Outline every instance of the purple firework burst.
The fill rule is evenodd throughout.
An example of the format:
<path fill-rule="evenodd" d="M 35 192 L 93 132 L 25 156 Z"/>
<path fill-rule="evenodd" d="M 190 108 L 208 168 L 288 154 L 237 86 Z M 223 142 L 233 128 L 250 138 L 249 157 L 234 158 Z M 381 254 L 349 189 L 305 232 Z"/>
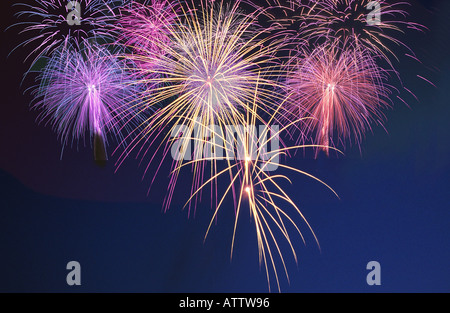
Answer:
<path fill-rule="evenodd" d="M 134 100 L 139 88 L 128 73 L 126 64 L 104 48 L 94 45 L 81 50 L 77 49 L 57 50 L 50 59 L 40 76 L 41 82 L 39 87 L 36 91 L 36 101 L 34 108 L 41 110 L 39 120 L 50 122 L 58 134 L 64 146 L 76 140 L 85 139 L 87 133 L 94 141 L 94 151 L 97 144 L 107 144 L 106 136 L 108 132 L 121 141 L 129 128 L 135 129 L 141 115 L 135 108 Z"/>

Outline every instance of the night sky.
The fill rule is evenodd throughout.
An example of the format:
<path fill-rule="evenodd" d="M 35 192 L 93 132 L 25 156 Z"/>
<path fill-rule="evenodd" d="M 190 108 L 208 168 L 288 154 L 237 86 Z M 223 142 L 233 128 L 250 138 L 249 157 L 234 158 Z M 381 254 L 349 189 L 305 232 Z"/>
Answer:
<path fill-rule="evenodd" d="M 145 166 L 132 157 L 117 169 L 114 163 L 118 156 L 112 155 L 105 167 L 96 166 L 89 142 L 65 148 L 61 159 L 61 145 L 50 125 L 36 123 L 38 112 L 30 110 L 32 95 L 26 89 L 33 86 L 35 76 L 31 75 L 21 82 L 29 63 L 23 62 L 27 47 L 8 55 L 27 35 L 18 35 L 19 28 L 5 29 L 17 21 L 10 1 L 1 1 L 0 40 L 1 79 L 0 152 L 0 292 L 268 292 L 265 270 L 259 267 L 254 222 L 244 213 L 238 224 L 234 253 L 230 261 L 230 250 L 234 221 L 232 201 L 226 202 L 206 240 L 204 236 L 214 211 L 207 199 L 199 204 L 194 214 L 182 209 L 190 182 L 188 173 L 180 177 L 180 186 L 169 210 L 163 213 L 162 204 L 167 187 L 166 169 L 147 195 L 151 177 L 142 178 Z M 416 52 L 421 64 L 403 56 L 406 50 L 398 48 L 400 62 L 396 64 L 405 86 L 414 92 L 418 100 L 402 90 L 401 95 L 411 107 L 393 97 L 393 108 L 385 110 L 385 129 L 376 125 L 359 147 L 346 145 L 345 156 L 303 158 L 301 153 L 288 160 L 288 164 L 315 175 L 334 188 L 340 200 L 321 184 L 299 174 L 290 174 L 293 184 L 284 187 L 299 206 L 318 237 L 320 250 L 301 220 L 297 220 L 306 237 L 306 247 L 299 238 L 293 239 L 299 261 L 296 265 L 286 244 L 282 244 L 290 279 L 288 284 L 280 267 L 280 283 L 282 292 L 450 292 L 450 147 L 448 137 L 450 133 L 450 106 L 448 95 L 450 84 L 450 0 L 421 1 L 413 0 L 410 19 L 425 25 L 429 30 L 424 33 L 409 31 L 401 39 Z M 66 264 L 73 259 L 81 264 L 81 286 L 68 286 Z M 366 281 L 368 261 L 378 261 L 381 265 L 381 286 L 368 286 Z M 434 87 L 415 75 L 426 77 L 434 83 Z M 276 291 L 276 286 L 272 280 L 271 288 Z"/>

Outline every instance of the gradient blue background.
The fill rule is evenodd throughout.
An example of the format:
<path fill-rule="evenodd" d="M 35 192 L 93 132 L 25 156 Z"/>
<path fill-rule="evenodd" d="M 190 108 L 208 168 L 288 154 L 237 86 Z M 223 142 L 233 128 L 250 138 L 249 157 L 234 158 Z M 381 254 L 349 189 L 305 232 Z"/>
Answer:
<path fill-rule="evenodd" d="M 138 166 L 138 160 L 130 159 L 116 172 L 112 161 L 104 169 L 94 166 L 91 147 L 67 148 L 60 161 L 61 146 L 51 128 L 36 124 L 37 113 L 29 110 L 30 94 L 23 91 L 34 83 L 30 78 L 20 85 L 27 64 L 22 63 L 26 48 L 8 57 L 8 53 L 24 38 L 16 35 L 17 29 L 3 30 L 16 21 L 8 1 L 1 1 L 1 35 L 0 188 L 0 292 L 35 292 L 268 292 L 264 270 L 259 269 L 254 224 L 245 213 L 239 223 L 234 254 L 230 262 L 230 248 L 234 217 L 231 203 L 227 202 L 205 243 L 203 238 L 213 212 L 207 201 L 199 205 L 195 215 L 182 210 L 190 176 L 182 176 L 179 191 L 169 212 L 161 212 L 161 205 L 166 189 L 166 181 L 162 176 L 147 197 L 148 177 L 141 182 L 144 166 Z M 450 0 L 436 1 L 412 1 L 411 18 L 426 25 L 430 30 L 425 34 L 410 32 L 403 37 L 422 61 L 422 65 L 403 57 L 397 65 L 406 86 L 415 92 L 419 101 L 403 93 L 411 108 L 394 99 L 394 108 L 386 111 L 386 131 L 378 127 L 368 134 L 361 147 L 347 147 L 346 157 L 314 160 L 297 157 L 288 163 L 309 172 L 324 180 L 338 192 L 340 200 L 319 184 L 300 175 L 292 175 L 293 185 L 285 188 L 300 207 L 317 234 L 321 247 L 321 251 L 299 220 L 306 235 L 307 245 L 296 239 L 298 266 L 291 258 L 287 245 L 283 245 L 290 277 L 290 285 L 280 271 L 281 290 L 285 292 L 450 292 L 450 286 L 450 178 L 450 105 L 448 96 L 450 84 Z M 70 287 L 66 285 L 66 263 L 72 260 L 80 261 L 82 269 L 82 286 Z M 382 286 L 366 285 L 366 264 L 373 260 L 380 262 Z M 417 74 L 427 77 L 436 84 L 437 89 L 417 78 Z M 277 289 L 272 281 L 272 291 Z"/>

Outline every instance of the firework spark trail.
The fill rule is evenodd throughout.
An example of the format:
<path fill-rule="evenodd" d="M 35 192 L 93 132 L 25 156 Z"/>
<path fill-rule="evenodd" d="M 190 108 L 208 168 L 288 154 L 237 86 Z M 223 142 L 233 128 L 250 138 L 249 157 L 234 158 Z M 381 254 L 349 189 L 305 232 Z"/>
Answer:
<path fill-rule="evenodd" d="M 77 7 L 73 6 L 69 6 L 69 2 L 65 0 L 37 0 L 32 4 L 28 4 L 20 3 L 16 4 L 24 9 L 16 14 L 18 18 L 24 20 L 13 25 L 23 27 L 22 33 L 32 36 L 13 50 L 30 45 L 34 48 L 26 57 L 25 61 L 34 56 L 31 67 L 35 64 L 40 57 L 45 56 L 50 56 L 56 51 L 60 49 L 66 49 L 74 46 L 78 46 L 87 39 L 97 41 L 101 39 L 106 40 L 110 37 L 110 26 L 117 17 L 117 8 L 124 4 L 124 0 L 78 0 L 81 12 L 77 12 Z M 74 12 L 78 13 L 73 15 L 74 25 L 68 25 L 69 14 Z"/>
<path fill-rule="evenodd" d="M 269 291 L 271 287 L 271 279 L 274 279 L 278 289 L 280 292 L 280 285 L 277 262 L 281 262 L 282 267 L 288 281 L 289 277 L 282 250 L 277 235 L 279 234 L 285 239 L 296 262 L 297 257 L 291 235 L 288 229 L 292 226 L 305 244 L 305 239 L 296 221 L 299 218 L 304 222 L 318 244 L 318 240 L 312 228 L 298 207 L 282 187 L 281 181 L 291 182 L 287 176 L 280 174 L 270 174 L 267 168 L 274 165 L 291 171 L 305 175 L 319 182 L 327 187 L 337 196 L 333 189 L 317 178 L 299 169 L 278 163 L 277 159 L 281 156 L 286 156 L 288 151 L 292 150 L 318 147 L 313 145 L 286 146 L 276 149 L 267 150 L 268 143 L 299 121 L 295 120 L 274 132 L 270 126 L 276 120 L 275 116 L 282 107 L 278 107 L 266 122 L 260 121 L 258 114 L 257 92 L 255 89 L 255 99 L 246 114 L 246 125 L 254 125 L 258 123 L 265 123 L 263 132 L 258 135 L 255 127 L 248 127 L 245 132 L 238 132 L 236 138 L 221 138 L 230 147 L 235 150 L 234 155 L 244 154 L 243 158 L 235 158 L 227 167 L 217 172 L 211 177 L 203 182 L 187 202 L 187 206 L 197 193 L 220 177 L 224 175 L 229 183 L 225 191 L 221 196 L 206 232 L 205 239 L 210 231 L 211 227 L 227 197 L 231 196 L 234 202 L 236 215 L 233 230 L 231 249 L 231 257 L 233 252 L 238 221 L 244 209 L 248 208 L 250 216 L 254 220 L 259 254 L 259 262 L 264 265 Z M 196 162 L 206 161 L 210 160 L 206 158 L 202 160 L 196 160 L 179 165 L 180 168 Z M 222 135 L 218 132 L 217 137 Z"/>
<path fill-rule="evenodd" d="M 35 91 L 35 101 L 34 108 L 41 111 L 38 119 L 51 123 L 61 139 L 63 147 L 76 140 L 85 139 L 86 134 L 103 144 L 107 143 L 106 133 L 110 133 L 120 141 L 124 134 L 131 128 L 135 128 L 137 123 L 141 123 L 142 116 L 133 110 L 132 102 L 138 89 L 138 87 L 126 71 L 126 64 L 120 61 L 106 49 L 96 45 L 92 46 L 87 45 L 84 50 L 77 47 L 56 51 L 40 75 L 40 85 Z"/>
<path fill-rule="evenodd" d="M 160 135 L 164 136 L 156 150 L 163 149 L 165 155 L 170 134 L 176 132 L 176 127 L 184 126 L 184 132 L 191 134 L 196 131 L 198 140 L 202 141 L 208 134 L 210 125 L 218 125 L 222 130 L 227 125 L 245 125 L 245 117 L 243 113 L 247 110 L 257 84 L 261 85 L 258 95 L 260 102 L 267 106 L 261 106 L 261 112 L 268 112 L 283 96 L 274 90 L 277 63 L 273 54 L 282 43 L 282 39 L 262 37 L 263 30 L 254 29 L 257 13 L 245 15 L 239 11 L 240 0 L 229 6 L 219 3 L 202 2 L 198 10 L 193 3 L 184 3 L 181 7 L 181 15 L 177 16 L 175 22 L 167 27 L 171 40 L 169 44 L 156 38 L 146 38 L 153 45 L 159 46 L 163 54 L 156 56 L 150 53 L 135 53 L 125 56 L 140 65 L 137 71 L 144 78 L 140 81 L 149 86 L 154 86 L 141 95 L 143 108 L 153 108 L 165 104 L 146 122 L 147 126 L 128 147 L 127 151 L 119 157 L 118 166 L 131 151 L 142 145 L 138 152 L 144 157 L 151 146 L 146 144 L 155 142 L 154 137 Z M 194 174 L 192 192 L 198 187 L 202 180 L 205 162 L 195 162 L 192 169 Z M 191 154 L 186 150 L 180 160 L 175 161 L 175 167 L 186 158 L 198 158 L 202 156 L 202 149 L 197 149 Z M 174 173 L 169 186 L 169 195 L 173 193 L 178 173 Z M 210 172 L 213 176 L 217 168 L 217 162 L 212 160 Z M 157 67 L 145 66 L 145 63 L 153 64 L 158 63 Z M 182 136 L 181 140 L 189 140 L 190 136 Z M 170 202 L 170 195 L 166 203 L 166 209 Z"/>
<path fill-rule="evenodd" d="M 359 145 L 366 131 L 370 130 L 372 121 L 380 125 L 384 120 L 381 109 L 389 106 L 389 87 L 386 83 L 387 73 L 377 65 L 373 57 L 367 53 L 361 52 L 356 53 L 353 49 L 343 50 L 337 47 L 331 47 L 324 45 L 310 51 L 302 52 L 303 57 L 298 58 L 287 80 L 287 84 L 292 93 L 290 100 L 286 104 L 290 111 L 298 116 L 313 117 L 305 121 L 308 131 L 316 133 L 315 142 L 325 147 L 337 142 L 354 141 Z M 323 149 L 328 155 L 328 148 Z"/>

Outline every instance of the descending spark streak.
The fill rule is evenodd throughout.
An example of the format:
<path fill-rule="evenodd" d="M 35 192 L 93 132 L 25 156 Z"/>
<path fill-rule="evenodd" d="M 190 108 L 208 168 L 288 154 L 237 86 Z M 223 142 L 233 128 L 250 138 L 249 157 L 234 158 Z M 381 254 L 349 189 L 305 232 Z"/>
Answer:
<path fill-rule="evenodd" d="M 305 175 L 325 185 L 337 196 L 331 188 L 319 179 L 301 170 L 273 161 L 281 155 L 287 155 L 287 151 L 301 148 L 316 147 L 311 145 L 287 146 L 269 151 L 265 148 L 268 142 L 291 126 L 289 123 L 275 133 L 271 131 L 268 137 L 270 123 L 276 121 L 275 117 L 282 106 L 280 106 L 266 122 L 263 135 L 258 136 L 254 128 L 250 127 L 246 132 L 242 132 L 228 144 L 238 150 L 238 142 L 244 143 L 243 150 L 244 156 L 241 160 L 237 158 L 225 168 L 206 180 L 191 196 L 186 205 L 192 200 L 195 195 L 212 182 L 222 176 L 226 176 L 230 181 L 226 189 L 216 207 L 205 235 L 206 238 L 217 215 L 227 196 L 231 195 L 235 202 L 235 207 L 236 216 L 234 224 L 231 248 L 231 256 L 233 252 L 238 220 L 244 208 L 248 208 L 250 215 L 254 220 L 259 254 L 259 262 L 264 265 L 269 289 L 271 285 L 271 277 L 274 277 L 279 291 L 280 284 L 277 266 L 277 258 L 281 263 L 288 282 L 289 276 L 277 235 L 278 231 L 287 242 L 295 260 L 297 263 L 297 257 L 289 230 L 289 225 L 293 227 L 304 243 L 305 239 L 296 222 L 296 216 L 302 218 L 318 244 L 316 235 L 296 204 L 283 189 L 280 180 L 291 182 L 287 176 L 280 174 L 272 175 L 267 171 L 267 167 L 273 165 Z M 255 91 L 255 99 L 246 114 L 246 125 L 255 125 L 259 120 L 258 114 L 257 91 Z M 201 159 L 179 165 L 180 167 L 187 166 L 191 163 L 200 162 L 208 159 Z M 294 125 L 298 120 L 290 122 Z"/>

